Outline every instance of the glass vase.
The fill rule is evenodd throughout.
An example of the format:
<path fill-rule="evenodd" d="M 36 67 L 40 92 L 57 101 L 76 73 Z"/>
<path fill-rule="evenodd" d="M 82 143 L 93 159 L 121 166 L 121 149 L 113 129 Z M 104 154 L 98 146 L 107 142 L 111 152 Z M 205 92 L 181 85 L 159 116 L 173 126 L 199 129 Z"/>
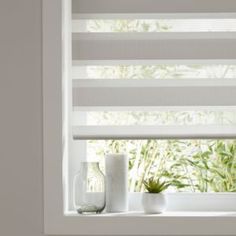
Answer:
<path fill-rule="evenodd" d="M 105 178 L 104 174 L 100 170 L 98 162 L 81 162 L 80 169 L 74 178 L 73 189 L 74 187 L 74 194 L 73 198 L 74 202 L 74 206 L 77 212 L 81 214 L 96 213 L 101 213 L 105 207 Z"/>

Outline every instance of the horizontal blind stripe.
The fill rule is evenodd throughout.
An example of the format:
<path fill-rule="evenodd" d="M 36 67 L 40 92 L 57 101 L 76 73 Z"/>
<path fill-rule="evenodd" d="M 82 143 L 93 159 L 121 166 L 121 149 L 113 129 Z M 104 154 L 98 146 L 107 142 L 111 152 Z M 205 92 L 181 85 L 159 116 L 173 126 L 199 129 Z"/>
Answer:
<path fill-rule="evenodd" d="M 72 13 L 75 14 L 112 14 L 127 13 L 125 14 L 142 13 L 208 13 L 232 13 L 236 12 L 236 7 L 235 0 L 180 0 L 72 0 Z"/>
<path fill-rule="evenodd" d="M 120 87 L 115 88 L 105 87 L 81 87 L 73 88 L 73 106 L 120 106 L 236 106 L 235 93 L 236 95 L 236 87 L 234 86 L 230 87 L 230 86 L 221 87 L 217 86 L 199 87 L 190 86 L 180 87 L 154 87 L 150 88 L 140 87 L 132 87 L 128 88 Z"/>
<path fill-rule="evenodd" d="M 219 79 L 220 78 L 212 79 L 194 79 L 190 78 L 186 79 L 167 79 L 169 78 L 161 79 L 150 79 L 146 78 L 140 79 L 135 79 L 123 78 L 121 79 L 73 79 L 72 84 L 73 82 L 73 88 L 104 88 L 102 87 L 109 88 L 139 88 L 168 87 L 204 87 L 230 87 L 235 86 L 236 88 L 236 78 L 234 79 L 223 79 L 225 78 Z"/>
<path fill-rule="evenodd" d="M 185 39 L 181 40 L 161 39 L 159 40 L 85 40 L 73 40 L 72 51 L 72 56 L 73 60 L 147 60 L 201 60 L 236 60 L 236 44 L 234 39 Z"/>
<path fill-rule="evenodd" d="M 174 65 L 178 64 L 191 65 L 212 65 L 216 64 L 223 65 L 221 64 L 228 65 L 234 64 L 236 63 L 235 59 L 204 59 L 206 60 L 200 59 L 190 59 L 192 60 L 184 59 L 179 60 L 173 59 L 146 59 L 141 61 L 139 60 L 131 59 L 127 60 L 123 60 L 119 59 L 120 60 L 74 60 L 72 61 L 72 65 L 73 67 L 84 66 L 102 66 L 106 65 L 110 66 L 125 65 L 147 65 L 145 66 L 152 65 L 167 65 L 165 64 Z"/>
<path fill-rule="evenodd" d="M 73 21 L 74 20 L 94 20 L 101 19 L 105 20 L 114 19 L 120 20 L 121 19 L 234 19 L 236 18 L 236 14 L 235 12 L 231 13 L 221 13 L 215 12 L 217 13 L 131 13 L 133 14 L 127 13 L 122 13 L 116 14 L 118 13 L 108 14 L 109 13 L 104 14 L 100 13 L 86 14 L 85 13 L 81 14 L 74 13 L 72 16 Z"/>
<path fill-rule="evenodd" d="M 186 128 L 186 126 L 124 126 L 79 126 L 73 127 L 73 137 L 75 140 L 92 139 L 199 139 L 197 138 L 205 139 L 218 138 L 227 139 L 236 138 L 236 126 L 225 126 L 213 125 L 205 126 L 191 126 Z"/>
<path fill-rule="evenodd" d="M 80 40 L 84 41 L 86 40 L 90 41 L 111 40 L 118 40 L 116 41 L 123 40 L 151 40 L 149 41 L 156 40 L 171 40 L 196 39 L 208 39 L 215 40 L 220 39 L 227 40 L 232 39 L 236 39 L 236 32 L 147 32 L 149 33 L 137 32 L 139 33 L 133 32 L 118 33 L 116 32 L 104 33 L 100 32 L 102 33 L 73 33 L 71 38 L 75 41 Z"/>

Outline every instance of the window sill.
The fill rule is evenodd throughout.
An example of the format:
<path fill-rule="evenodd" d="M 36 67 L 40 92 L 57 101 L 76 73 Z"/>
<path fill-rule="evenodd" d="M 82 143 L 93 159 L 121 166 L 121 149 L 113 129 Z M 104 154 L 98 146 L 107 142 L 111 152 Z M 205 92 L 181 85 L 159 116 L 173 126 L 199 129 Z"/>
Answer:
<path fill-rule="evenodd" d="M 168 193 L 167 196 L 168 202 L 167 211 L 161 214 L 146 214 L 142 212 L 142 206 L 141 204 L 142 194 L 138 193 L 130 193 L 129 197 L 130 203 L 129 207 L 130 211 L 125 213 L 113 213 L 91 214 L 83 215 L 79 214 L 75 211 L 66 212 L 58 218 L 56 220 L 50 217 L 50 221 L 47 228 L 47 234 L 81 235 L 163 235 L 235 235 L 236 215 L 236 209 L 235 205 L 236 199 L 236 194 L 230 193 L 206 193 L 202 194 L 182 193 Z"/>
<path fill-rule="evenodd" d="M 54 218 L 50 218 L 50 223 L 44 226 L 48 235 L 105 235 L 135 235 L 139 236 L 150 235 L 189 235 L 187 236 L 196 235 L 235 235 L 236 213 L 235 211 L 229 212 L 222 211 L 214 212 L 180 211 L 172 212 L 168 211 L 164 213 L 156 215 L 147 215 L 141 212 L 117 213 L 107 213 L 96 215 L 81 215 L 73 213 Z"/>
<path fill-rule="evenodd" d="M 112 213 L 106 213 L 106 212 L 99 214 L 79 214 L 75 212 L 70 213 L 65 215 L 67 216 L 82 217 L 130 217 L 156 217 L 160 218 L 169 217 L 236 217 L 236 212 L 234 211 L 167 211 L 163 213 L 159 214 L 147 214 L 142 212 L 132 211 L 128 211 L 130 212 Z"/>

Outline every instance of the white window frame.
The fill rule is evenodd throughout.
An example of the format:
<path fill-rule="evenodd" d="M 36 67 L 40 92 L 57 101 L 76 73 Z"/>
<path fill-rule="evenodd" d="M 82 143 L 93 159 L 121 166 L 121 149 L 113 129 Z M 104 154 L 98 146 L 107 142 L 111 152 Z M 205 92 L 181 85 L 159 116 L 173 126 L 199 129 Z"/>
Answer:
<path fill-rule="evenodd" d="M 68 52 L 64 51 L 67 39 L 63 36 L 66 29 L 64 23 L 64 15 L 67 9 L 65 4 L 66 0 L 43 0 L 43 116 L 44 124 L 43 122 L 44 166 L 44 230 L 45 234 L 68 235 L 235 235 L 236 214 L 223 215 L 205 214 L 201 214 L 195 215 L 190 213 L 180 216 L 176 215 L 168 216 L 128 215 L 124 216 L 114 215 L 86 216 L 64 216 L 63 187 L 63 182 L 66 181 L 66 176 L 63 176 L 63 169 L 66 165 L 66 157 L 68 150 L 68 138 L 66 132 L 67 128 L 65 124 L 67 120 L 63 96 L 66 96 L 66 91 L 65 74 L 67 70 L 62 58 Z M 207 0 L 207 6 L 211 1 Z M 220 0 L 215 0 L 219 4 Z M 195 0 L 187 0 L 189 2 Z M 184 0 L 179 1 L 186 2 Z"/>

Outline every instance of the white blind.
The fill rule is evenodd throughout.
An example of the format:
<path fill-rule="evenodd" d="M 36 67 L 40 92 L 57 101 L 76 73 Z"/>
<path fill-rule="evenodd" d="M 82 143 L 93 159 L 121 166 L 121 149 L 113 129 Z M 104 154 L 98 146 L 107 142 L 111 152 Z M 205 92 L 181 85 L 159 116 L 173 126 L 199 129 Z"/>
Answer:
<path fill-rule="evenodd" d="M 76 71 L 77 67 L 129 65 L 199 64 L 203 65 L 212 64 L 234 65 L 236 58 L 236 5 L 234 0 L 164 0 L 72 0 L 72 62 L 72 71 Z M 80 111 L 90 111 L 94 109 L 112 109 L 116 106 L 120 109 L 138 107 L 142 108 L 149 107 L 192 107 L 193 111 L 196 107 L 210 107 L 233 108 L 236 104 L 236 78 L 225 79 L 225 75 L 217 79 L 207 78 L 190 78 L 179 79 L 177 75 L 170 79 L 159 79 L 146 77 L 142 79 L 122 78 L 89 78 L 85 70 L 80 70 L 79 77 L 73 76 L 72 87 L 73 109 Z M 146 138 L 234 138 L 236 134 L 235 124 L 210 126 L 206 125 L 195 126 L 187 130 L 185 126 L 148 126 L 125 127 L 105 126 L 90 126 L 85 123 L 73 128 L 74 139 Z M 173 32 L 164 28 L 160 31 L 147 29 L 143 30 L 133 28 L 122 31 L 112 28 L 112 22 L 126 20 L 133 20 L 146 19 L 152 20 L 165 19 L 179 20 L 180 32 L 175 28 Z M 104 32 L 89 29 L 88 24 L 92 21 L 96 26 L 96 21 L 102 21 L 104 25 Z M 187 30 L 191 28 L 189 20 L 194 20 L 193 29 L 188 31 L 182 27 L 184 22 L 188 22 Z M 209 29 L 203 27 L 199 30 L 204 22 L 209 25 Z M 216 24 L 221 24 L 218 28 Z"/>

